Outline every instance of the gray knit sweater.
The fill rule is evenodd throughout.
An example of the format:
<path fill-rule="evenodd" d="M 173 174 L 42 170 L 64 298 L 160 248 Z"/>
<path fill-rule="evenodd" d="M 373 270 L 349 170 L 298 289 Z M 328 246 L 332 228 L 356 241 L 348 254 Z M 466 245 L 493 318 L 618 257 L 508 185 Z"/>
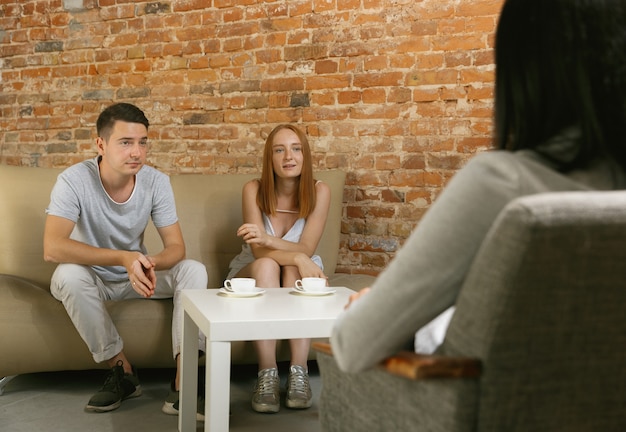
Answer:
<path fill-rule="evenodd" d="M 521 196 L 553 191 L 626 189 L 623 172 L 609 161 L 598 161 L 584 171 L 576 171 L 563 174 L 556 171 L 548 160 L 534 151 L 524 150 L 519 152 L 495 151 L 479 154 L 458 172 L 419 223 L 417 227 L 387 268 L 378 277 L 372 287 L 372 291 L 355 302 L 338 319 L 331 338 L 333 352 L 340 368 L 345 371 L 356 372 L 372 367 L 385 358 L 405 348 L 417 331 L 438 315 L 453 305 L 476 253 L 496 217 L 509 201 Z M 556 158 L 567 157 L 568 143 L 561 140 L 546 144 L 545 148 Z"/>

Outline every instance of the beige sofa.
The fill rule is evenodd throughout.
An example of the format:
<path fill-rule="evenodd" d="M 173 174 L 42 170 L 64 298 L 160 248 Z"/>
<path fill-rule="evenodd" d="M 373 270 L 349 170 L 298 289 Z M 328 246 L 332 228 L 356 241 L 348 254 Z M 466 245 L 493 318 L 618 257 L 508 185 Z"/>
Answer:
<path fill-rule="evenodd" d="M 61 170 L 0 165 L 0 377 L 33 372 L 101 368 L 103 364 L 96 364 L 70 321 L 62 304 L 49 294 L 49 281 L 55 266 L 43 261 L 42 240 L 45 212 L 52 186 Z M 251 174 L 211 175 L 173 175 L 171 179 L 189 258 L 197 259 L 206 265 L 209 276 L 209 288 L 220 288 L 228 269 L 228 263 L 241 249 L 241 240 L 234 234 L 241 223 L 241 190 L 244 182 L 256 176 Z M 136 367 L 174 367 L 171 350 L 171 300 L 131 300 L 108 303 L 108 309 L 124 340 L 126 354 Z M 315 176 L 331 186 L 332 200 L 329 218 L 318 252 L 322 257 L 331 285 L 358 289 L 371 284 L 372 278 L 364 275 L 335 274 L 339 245 L 342 201 L 345 173 L 336 170 L 319 172 Z M 256 358 L 251 343 L 233 343 L 232 357 L 233 363 L 256 363 Z M 149 251 L 161 244 L 152 225 L 145 236 Z M 288 343 L 279 345 L 279 359 L 288 360 Z"/>

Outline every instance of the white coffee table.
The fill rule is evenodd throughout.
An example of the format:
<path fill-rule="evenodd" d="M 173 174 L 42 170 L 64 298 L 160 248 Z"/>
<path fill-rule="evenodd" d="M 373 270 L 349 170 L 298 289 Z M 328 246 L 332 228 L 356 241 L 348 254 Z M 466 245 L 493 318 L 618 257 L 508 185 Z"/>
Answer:
<path fill-rule="evenodd" d="M 206 372 L 205 431 L 228 431 L 229 426 L 231 341 L 242 341 L 276 339 L 318 338 L 329 337 L 336 318 L 342 311 L 353 291 L 344 287 L 333 287 L 336 293 L 324 296 L 308 296 L 296 293 L 290 288 L 266 288 L 263 295 L 247 298 L 235 298 L 223 296 L 217 289 L 182 291 L 182 303 L 184 311 L 181 374 L 179 432 L 196 431 L 197 384 L 198 362 L 198 329 L 207 337 L 206 358 Z"/>

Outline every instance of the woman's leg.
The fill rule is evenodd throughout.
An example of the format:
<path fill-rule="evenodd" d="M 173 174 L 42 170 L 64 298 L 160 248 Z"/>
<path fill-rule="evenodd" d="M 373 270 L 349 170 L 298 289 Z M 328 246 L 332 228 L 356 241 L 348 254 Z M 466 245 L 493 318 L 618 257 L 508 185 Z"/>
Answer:
<path fill-rule="evenodd" d="M 256 281 L 256 286 L 260 288 L 280 287 L 280 275 L 281 269 L 277 262 L 269 258 L 259 258 L 247 266 L 237 273 L 236 277 L 253 277 Z M 264 340 L 262 341 L 255 341 L 255 345 L 259 361 L 259 370 L 277 367 L 276 360 L 276 340 Z"/>
<path fill-rule="evenodd" d="M 276 340 L 262 340 L 254 342 L 259 361 L 259 365 L 256 384 L 252 399 L 252 407 L 256 412 L 271 413 L 279 412 L 280 407 L 280 395 L 279 390 L 280 382 L 278 374 L 276 356 Z M 237 277 L 251 277 L 255 279 L 257 287 L 268 288 L 280 286 L 280 276 L 281 268 L 274 260 L 267 258 L 260 258 L 242 269 L 237 275 Z"/>
<path fill-rule="evenodd" d="M 291 352 L 291 365 L 299 365 L 308 371 L 307 364 L 310 346 L 310 339 L 293 339 L 289 341 Z M 301 278 L 296 266 L 285 266 L 283 268 L 281 286 L 287 288 L 291 288 L 295 286 L 295 281 Z"/>
<path fill-rule="evenodd" d="M 309 408 L 312 404 L 312 394 L 309 380 L 307 363 L 310 345 L 310 339 L 293 339 L 289 341 L 291 352 L 291 359 L 287 384 L 286 407 L 296 409 L 302 409 Z M 294 286 L 296 280 L 301 276 L 296 267 L 292 266 L 283 267 L 282 278 L 282 287 L 289 288 Z"/>

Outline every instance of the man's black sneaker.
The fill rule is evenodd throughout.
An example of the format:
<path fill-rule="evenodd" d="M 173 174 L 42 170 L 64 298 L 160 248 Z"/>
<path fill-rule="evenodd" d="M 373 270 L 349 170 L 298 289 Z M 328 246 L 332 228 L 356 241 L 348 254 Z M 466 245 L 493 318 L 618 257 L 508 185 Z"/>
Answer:
<path fill-rule="evenodd" d="M 170 390 L 166 399 L 162 407 L 162 411 L 167 414 L 172 415 L 179 415 L 179 391 L 175 390 L 175 383 L 171 382 Z M 197 406 L 196 421 L 205 421 L 204 410 L 205 402 L 204 393 L 204 389 L 199 386 L 198 393 L 197 402 Z"/>
<path fill-rule="evenodd" d="M 106 412 L 114 410 L 118 408 L 123 400 L 130 398 L 141 396 L 141 388 L 135 371 L 131 374 L 125 373 L 123 367 L 123 362 L 120 360 L 109 372 L 101 389 L 95 394 L 91 398 L 85 408 L 86 411 L 97 412 Z"/>

